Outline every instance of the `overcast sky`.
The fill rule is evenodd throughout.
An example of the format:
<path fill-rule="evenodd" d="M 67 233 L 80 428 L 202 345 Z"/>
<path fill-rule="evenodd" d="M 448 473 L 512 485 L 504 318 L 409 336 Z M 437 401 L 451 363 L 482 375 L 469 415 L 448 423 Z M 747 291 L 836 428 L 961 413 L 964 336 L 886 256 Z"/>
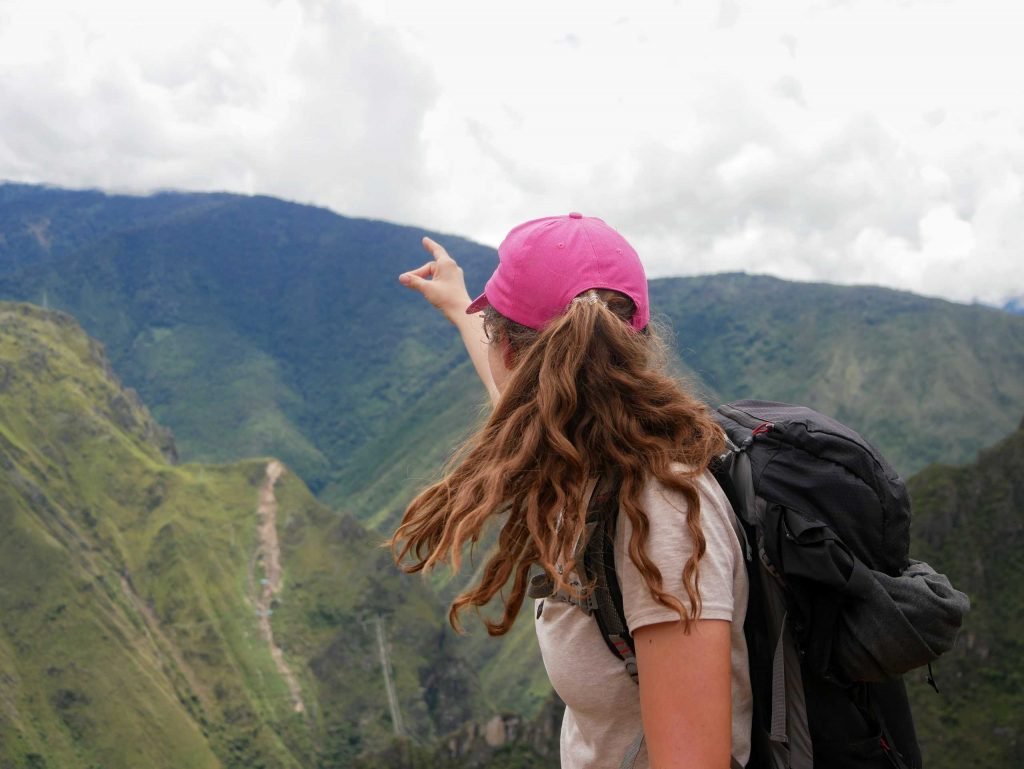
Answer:
<path fill-rule="evenodd" d="M 0 179 L 133 191 L 169 188 L 265 193 L 328 207 L 342 214 L 374 217 L 463 235 L 493 245 L 519 220 L 575 210 L 605 218 L 635 243 L 652 276 L 743 270 L 803 280 L 879 284 L 962 300 L 996 302 L 1024 294 L 1024 2 L 1013 0 L 657 0 L 627 3 L 598 0 L 359 0 L 0 0 Z"/>

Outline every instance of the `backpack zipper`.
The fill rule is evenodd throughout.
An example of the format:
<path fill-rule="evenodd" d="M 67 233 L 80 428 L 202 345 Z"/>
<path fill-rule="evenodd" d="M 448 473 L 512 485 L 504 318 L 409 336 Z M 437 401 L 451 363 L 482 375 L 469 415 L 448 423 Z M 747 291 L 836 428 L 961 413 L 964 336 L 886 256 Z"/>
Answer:
<path fill-rule="evenodd" d="M 752 435 L 754 436 L 762 434 L 770 430 L 774 427 L 774 423 L 763 420 L 741 410 L 724 403 L 718 408 L 718 412 L 731 419 L 742 426 L 752 430 Z"/>

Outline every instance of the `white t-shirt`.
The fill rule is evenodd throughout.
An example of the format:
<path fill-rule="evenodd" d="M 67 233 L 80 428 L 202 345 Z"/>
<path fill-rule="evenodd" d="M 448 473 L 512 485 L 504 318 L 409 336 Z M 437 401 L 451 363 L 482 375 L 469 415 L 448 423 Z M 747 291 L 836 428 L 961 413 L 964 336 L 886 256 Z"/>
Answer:
<path fill-rule="evenodd" d="M 540 617 L 535 610 L 537 635 L 546 670 L 556 692 L 567 705 L 561 731 L 561 769 L 618 769 L 627 749 L 642 729 L 638 685 L 629 677 L 621 660 L 610 652 L 601 635 L 596 620 L 568 602 L 544 598 Z M 749 757 L 752 702 L 743 622 L 747 606 L 748 584 L 742 549 L 733 526 L 731 505 L 709 473 L 698 478 L 701 507 L 701 524 L 707 547 L 699 566 L 699 590 L 702 601 L 702 618 L 731 621 L 732 691 L 732 755 L 742 766 Z M 664 589 L 689 605 L 682 579 L 683 568 L 692 551 L 692 542 L 686 522 L 686 503 L 683 497 L 652 479 L 644 489 L 640 503 L 651 523 L 646 552 L 662 573 Z M 627 515 L 620 513 L 616 530 L 615 565 L 623 597 L 627 623 L 631 633 L 646 625 L 680 620 L 677 613 L 655 601 L 627 552 L 632 529 Z M 648 769 L 649 763 L 645 746 L 634 764 L 635 769 Z"/>

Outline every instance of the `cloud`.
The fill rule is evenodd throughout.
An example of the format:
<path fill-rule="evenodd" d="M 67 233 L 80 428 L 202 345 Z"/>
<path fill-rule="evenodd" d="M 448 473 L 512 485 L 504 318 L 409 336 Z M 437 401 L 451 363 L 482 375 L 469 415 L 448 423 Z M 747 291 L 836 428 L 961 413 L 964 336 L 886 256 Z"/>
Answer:
<path fill-rule="evenodd" d="M 719 0 L 717 26 L 720 28 L 729 28 L 734 26 L 739 19 L 741 12 L 740 6 L 738 0 Z"/>
<path fill-rule="evenodd" d="M 1024 238 L 1024 176 L 1021 156 L 1010 149 L 966 152 L 961 159 L 948 158 L 941 169 L 870 115 L 852 118 L 812 148 L 793 141 L 753 107 L 732 102 L 732 130 L 714 121 L 706 126 L 703 137 L 686 152 L 656 144 L 645 147 L 631 185 L 623 194 L 633 205 L 619 212 L 615 222 L 639 244 L 652 274 L 689 274 L 738 270 L 773 274 L 800 280 L 887 285 L 967 301 L 979 300 L 998 303 L 1021 291 Z M 606 198 L 596 203 L 613 208 L 616 202 Z"/>
<path fill-rule="evenodd" d="M 260 175 L 255 180 L 262 189 L 272 188 L 292 198 L 309 199 L 314 195 L 346 213 L 394 217 L 416 209 L 418 200 L 428 192 L 421 134 L 424 118 L 437 97 L 437 87 L 427 66 L 408 53 L 388 30 L 365 22 L 354 10 L 333 3 L 324 7 L 296 44 L 289 75 L 295 92 L 286 116 L 273 133 L 270 149 L 255 164 Z"/>
<path fill-rule="evenodd" d="M 263 192 L 332 205 L 351 214 L 381 215 L 381 211 L 410 209 L 424 193 L 421 124 L 438 92 L 429 70 L 398 42 L 393 31 L 370 22 L 351 6 L 326 3 L 255 0 L 244 3 L 147 3 L 141 12 L 124 12 L 122 3 L 100 3 L 83 14 L 60 2 L 13 3 L 0 35 L 0 178 L 133 190 L 173 187 Z M 28 36 L 36 49 L 17 40 Z"/>
<path fill-rule="evenodd" d="M 572 209 L 600 215 L 634 240 L 655 276 L 740 269 L 798 279 L 881 284 L 964 300 L 1000 301 L 1024 293 L 1024 106 L 1020 101 L 1024 58 L 1007 5 L 996 0 L 848 0 L 779 0 L 769 6 L 732 0 L 653 0 L 628 9 L 613 0 L 522 0 L 514 5 L 416 0 L 179 0 L 126 4 L 121 0 L 0 0 L 0 178 L 138 191 L 164 187 L 268 193 L 331 207 L 344 214 L 370 216 L 466 235 L 494 245 L 516 221 Z"/>
<path fill-rule="evenodd" d="M 517 125 L 504 128 L 498 109 L 514 102 L 477 94 L 472 142 L 451 124 L 430 142 L 435 153 L 443 151 L 451 179 L 464 180 L 477 171 L 468 196 L 450 188 L 437 196 L 437 214 L 455 210 L 456 229 L 495 243 L 515 221 L 573 208 L 602 216 L 635 240 L 653 275 L 673 275 L 732 270 L 769 273 L 792 279 L 886 285 L 966 301 L 998 302 L 1024 292 L 1021 186 L 1024 179 L 1024 115 L 1016 98 L 1024 60 L 1006 38 L 998 11 L 986 6 L 984 25 L 963 27 L 964 6 L 953 4 L 864 2 L 780 4 L 769 13 L 754 6 L 693 4 L 675 17 L 662 9 L 622 26 L 580 30 L 581 52 L 601 51 L 570 77 L 553 80 L 548 100 L 531 91 L 515 94 Z M 504 71 L 493 62 L 481 61 L 480 78 Z M 643 42 L 630 46 L 631 29 L 643 29 Z M 545 71 L 569 72 L 559 63 Z M 730 23 L 716 32 L 723 15 Z"/>
<path fill-rule="evenodd" d="M 803 87 L 798 79 L 791 75 L 786 75 L 779 79 L 774 88 L 775 93 L 782 98 L 790 100 L 802 107 L 807 107 L 803 91 Z"/>

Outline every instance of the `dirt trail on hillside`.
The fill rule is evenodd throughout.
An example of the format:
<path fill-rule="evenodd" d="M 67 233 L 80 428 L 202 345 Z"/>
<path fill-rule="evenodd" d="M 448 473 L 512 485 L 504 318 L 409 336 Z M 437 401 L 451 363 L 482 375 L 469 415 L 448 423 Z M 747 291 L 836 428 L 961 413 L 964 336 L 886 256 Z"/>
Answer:
<path fill-rule="evenodd" d="M 277 532 L 277 502 L 274 490 L 275 484 L 284 472 L 284 466 L 276 460 L 268 463 L 266 470 L 266 479 L 260 489 L 258 511 L 259 524 L 258 528 L 259 546 L 256 559 L 262 563 L 264 575 L 256 594 L 256 606 L 261 634 L 268 644 L 271 655 L 280 674 L 289 688 L 294 712 L 302 713 L 306 710 L 297 679 L 288 666 L 281 649 L 274 641 L 271 619 L 271 608 L 274 597 L 281 591 L 281 577 L 280 550 Z"/>

